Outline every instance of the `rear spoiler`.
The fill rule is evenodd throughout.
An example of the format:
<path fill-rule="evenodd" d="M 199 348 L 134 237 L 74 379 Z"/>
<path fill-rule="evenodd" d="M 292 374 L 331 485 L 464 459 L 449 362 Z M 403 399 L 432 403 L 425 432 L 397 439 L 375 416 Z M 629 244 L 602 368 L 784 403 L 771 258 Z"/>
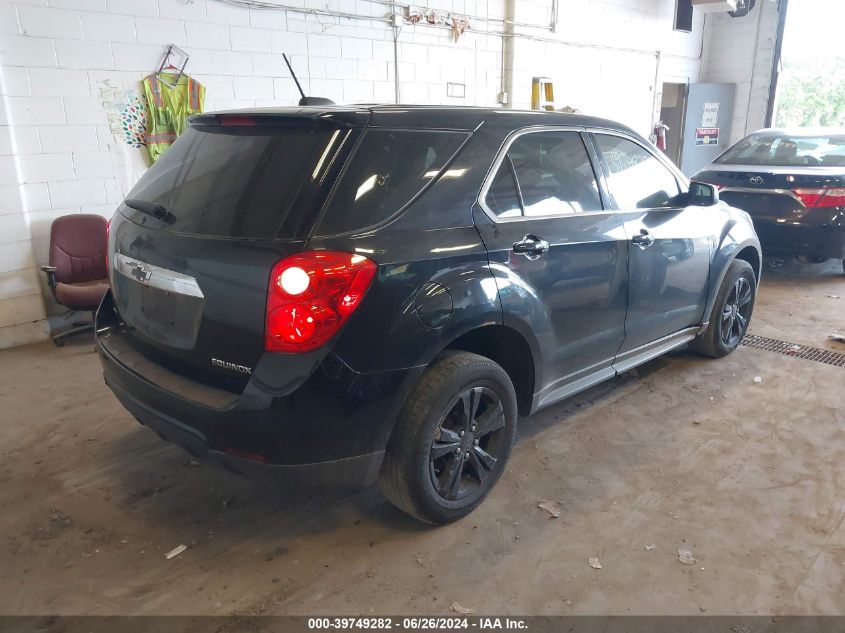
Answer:
<path fill-rule="evenodd" d="M 257 109 L 226 112 L 197 114 L 188 117 L 189 126 L 227 126 L 238 127 L 275 126 L 314 126 L 346 129 L 360 127 L 367 127 L 373 112 L 365 108 L 355 110 L 322 108 L 318 109 L 309 107 L 304 109 L 290 108 L 276 110 L 270 109 Z"/>

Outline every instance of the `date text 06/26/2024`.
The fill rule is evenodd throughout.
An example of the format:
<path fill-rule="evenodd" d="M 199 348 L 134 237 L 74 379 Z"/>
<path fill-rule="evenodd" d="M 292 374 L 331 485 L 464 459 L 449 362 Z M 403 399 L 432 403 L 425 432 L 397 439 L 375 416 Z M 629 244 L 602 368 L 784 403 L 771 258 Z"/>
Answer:
<path fill-rule="evenodd" d="M 527 630 L 527 624 L 525 620 L 520 618 L 500 617 L 423 617 L 394 618 L 390 617 L 353 617 L 309 618 L 307 624 L 308 630 L 431 630 L 435 631 L 448 630 Z"/>

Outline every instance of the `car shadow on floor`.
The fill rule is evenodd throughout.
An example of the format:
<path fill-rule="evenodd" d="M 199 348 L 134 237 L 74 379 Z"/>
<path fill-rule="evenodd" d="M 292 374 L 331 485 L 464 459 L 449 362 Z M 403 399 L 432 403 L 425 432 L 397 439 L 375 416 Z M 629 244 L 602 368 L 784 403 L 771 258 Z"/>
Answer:
<path fill-rule="evenodd" d="M 114 461 L 113 473 L 120 491 L 111 497 L 121 508 L 142 513 L 150 522 L 167 524 L 177 533 L 194 525 L 208 526 L 217 533 L 238 531 L 242 538 L 252 538 L 269 531 L 282 539 L 311 535 L 365 522 L 389 525 L 393 529 L 410 532 L 422 530 L 425 526 L 396 510 L 383 498 L 377 486 L 357 491 L 330 490 L 295 486 L 277 478 L 249 478 L 227 470 L 216 464 L 200 462 L 177 446 L 167 443 L 151 430 L 140 426 L 111 443 L 109 459 Z"/>
<path fill-rule="evenodd" d="M 842 281 L 844 272 L 842 260 L 832 259 L 817 263 L 803 263 L 792 257 L 786 258 L 764 257 L 762 272 L 762 279 L 765 280 L 770 277 L 775 279 L 809 278 L 820 280 L 829 278 L 836 281 Z"/>
<path fill-rule="evenodd" d="M 138 425 L 137 429 L 123 435 L 110 444 L 105 459 L 120 491 L 111 497 L 122 508 L 142 513 L 147 521 L 169 525 L 169 530 L 179 534 L 196 526 L 210 526 L 210 530 L 225 530 L 234 540 L 255 538 L 267 533 L 278 541 L 337 530 L 345 526 L 367 525 L 401 533 L 414 533 L 432 529 L 395 508 L 383 497 L 377 485 L 357 492 L 299 488 L 277 479 L 249 479 L 210 463 L 200 463 L 176 446 L 167 443 L 150 430 Z M 528 417 L 520 419 L 516 452 L 522 442 L 541 433 L 554 425 L 565 423 L 576 414 L 611 399 L 669 365 L 673 356 L 688 356 L 689 352 L 679 351 L 667 357 L 661 357 Z"/>

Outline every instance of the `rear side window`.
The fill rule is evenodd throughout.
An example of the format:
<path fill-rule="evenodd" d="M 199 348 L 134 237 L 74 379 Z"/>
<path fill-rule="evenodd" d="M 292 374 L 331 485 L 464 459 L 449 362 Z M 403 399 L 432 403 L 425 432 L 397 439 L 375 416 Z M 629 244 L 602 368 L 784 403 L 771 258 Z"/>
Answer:
<path fill-rule="evenodd" d="M 546 217 L 601 210 L 602 204 L 593 168 L 580 134 L 576 132 L 531 132 L 518 137 L 510 146 L 485 197 L 486 206 L 499 218 L 523 215 L 527 217 Z"/>
<path fill-rule="evenodd" d="M 522 216 L 522 208 L 517 189 L 510 158 L 506 156 L 488 190 L 485 200 L 488 207 L 497 217 L 502 218 Z"/>
<path fill-rule="evenodd" d="M 313 177 L 326 161 L 321 159 L 338 146 L 342 132 L 328 128 L 271 126 L 248 127 L 202 126 L 189 128 L 159 160 L 142 177 L 127 197 L 161 205 L 169 212 L 173 222 L 162 225 L 161 230 L 206 236 L 247 238 L 302 237 L 308 234 L 321 201 L 318 178 Z M 136 213 L 127 208 L 127 214 Z"/>
<path fill-rule="evenodd" d="M 616 136 L 597 134 L 596 141 L 609 169 L 608 186 L 620 209 L 653 208 L 672 205 L 674 199 L 680 192 L 676 177 L 660 161 L 644 148 L 629 140 Z"/>
<path fill-rule="evenodd" d="M 602 206 L 597 183 L 586 149 L 578 132 L 543 132 L 524 134 L 509 147 L 508 154 L 513 164 L 523 201 L 525 216 L 551 216 L 601 210 Z"/>
<path fill-rule="evenodd" d="M 368 130 L 351 157 L 331 199 L 318 230 L 319 235 L 331 235 L 378 225 L 398 213 L 430 183 L 452 157 L 467 137 L 467 133 L 432 131 L 408 131 Z M 447 171 L 443 177 L 450 177 Z"/>

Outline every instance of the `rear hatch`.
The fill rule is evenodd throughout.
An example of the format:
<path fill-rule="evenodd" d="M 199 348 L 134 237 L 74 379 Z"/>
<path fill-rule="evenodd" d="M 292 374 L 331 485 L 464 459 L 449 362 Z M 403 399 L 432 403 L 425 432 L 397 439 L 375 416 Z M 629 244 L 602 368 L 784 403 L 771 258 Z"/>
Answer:
<path fill-rule="evenodd" d="M 272 266 L 283 257 L 302 251 L 318 214 L 356 133 L 350 124 L 333 120 L 331 116 L 230 115 L 205 115 L 193 120 L 190 129 L 153 165 L 130 192 L 112 222 L 109 249 L 110 281 L 116 309 L 125 324 L 121 339 L 146 358 L 194 380 L 237 393 L 243 389 L 264 350 L 264 328 L 268 281 Z"/>
<path fill-rule="evenodd" d="M 777 222 L 798 221 L 806 215 L 810 207 L 805 203 L 814 199 L 813 192 L 838 188 L 845 186 L 844 167 L 763 167 L 713 164 L 710 168 L 695 175 L 694 180 L 716 185 L 721 199 L 731 205 L 747 212 L 755 219 Z"/>

